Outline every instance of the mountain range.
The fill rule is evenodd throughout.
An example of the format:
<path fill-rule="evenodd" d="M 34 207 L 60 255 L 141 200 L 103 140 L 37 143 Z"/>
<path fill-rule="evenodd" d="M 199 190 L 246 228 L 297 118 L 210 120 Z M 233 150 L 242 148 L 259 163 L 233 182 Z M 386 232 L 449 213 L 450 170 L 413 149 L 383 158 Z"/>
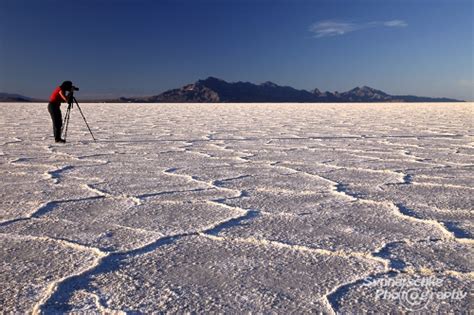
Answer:
<path fill-rule="evenodd" d="M 34 100 L 32 99 L 18 94 L 2 93 L 0 91 L 0 102 L 30 102 Z"/>
<path fill-rule="evenodd" d="M 287 86 L 281 86 L 269 81 L 261 84 L 255 84 L 247 82 L 240 82 L 230 83 L 214 77 L 209 77 L 204 80 L 199 80 L 195 83 L 186 85 L 180 88 L 168 90 L 158 95 L 148 97 L 134 98 L 121 98 L 121 102 L 154 102 L 179 103 L 194 102 L 198 103 L 205 102 L 267 102 L 271 103 L 286 102 L 460 102 L 460 100 L 445 98 L 440 98 L 422 97 L 407 95 L 390 95 L 382 91 L 371 88 L 367 86 L 357 87 L 349 91 L 340 93 L 336 92 L 322 92 L 317 89 L 310 91 L 300 90 Z"/>
<path fill-rule="evenodd" d="M 463 102 L 459 100 L 447 98 L 436 98 L 405 95 L 391 95 L 379 90 L 366 86 L 358 87 L 342 93 L 336 92 L 322 92 L 316 88 L 312 91 L 300 90 L 287 86 L 281 86 L 269 81 L 261 84 L 255 84 L 248 82 L 229 82 L 213 77 L 209 77 L 204 80 L 199 80 L 194 83 L 186 85 L 180 88 L 168 90 L 158 95 L 146 97 L 122 97 L 118 99 L 97 100 L 93 100 L 95 102 L 126 102 L 173 103 L 214 103 L 218 102 L 229 103 L 250 102 L 248 103 L 265 102 L 269 103 L 290 102 L 332 102 L 336 103 L 345 102 Z M 0 93 L 0 102 L 9 102 L 18 101 L 22 102 L 35 101 L 30 98 L 15 94 Z M 91 100 L 82 100 L 91 102 Z"/>

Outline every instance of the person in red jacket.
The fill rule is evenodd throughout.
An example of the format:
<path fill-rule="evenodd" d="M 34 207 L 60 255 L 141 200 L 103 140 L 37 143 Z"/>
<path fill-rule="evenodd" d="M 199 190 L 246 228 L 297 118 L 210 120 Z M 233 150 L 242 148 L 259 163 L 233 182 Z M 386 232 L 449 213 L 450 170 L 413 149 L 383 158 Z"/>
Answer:
<path fill-rule="evenodd" d="M 54 90 L 50 97 L 48 106 L 48 110 L 51 116 L 52 121 L 53 125 L 53 132 L 56 143 L 65 143 L 65 140 L 61 138 L 62 120 L 62 116 L 60 106 L 62 102 L 68 102 L 68 97 L 67 99 L 66 93 L 71 91 L 73 87 L 72 81 L 65 81 Z"/>

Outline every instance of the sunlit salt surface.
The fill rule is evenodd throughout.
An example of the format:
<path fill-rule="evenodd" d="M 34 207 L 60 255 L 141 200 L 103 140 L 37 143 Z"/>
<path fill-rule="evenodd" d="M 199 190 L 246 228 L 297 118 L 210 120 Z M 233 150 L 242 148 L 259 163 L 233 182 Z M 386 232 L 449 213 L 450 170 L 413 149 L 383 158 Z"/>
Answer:
<path fill-rule="evenodd" d="M 45 104 L 4 104 L 0 105 L 0 248 L 0 302 L 2 312 L 124 311 L 129 312 L 274 312 L 283 314 L 317 312 L 333 313 L 406 311 L 421 305 L 397 299 L 381 298 L 375 280 L 433 277 L 442 283 L 438 286 L 421 290 L 470 292 L 473 278 L 473 103 L 435 104 L 80 104 L 98 141 L 93 142 L 77 109 L 73 109 L 66 144 L 54 144 L 51 123 Z M 422 309 L 429 312 L 465 312 L 472 308 L 472 299 L 468 296 L 461 299 L 432 298 Z M 401 288 L 390 288 L 389 293 L 398 292 Z"/>

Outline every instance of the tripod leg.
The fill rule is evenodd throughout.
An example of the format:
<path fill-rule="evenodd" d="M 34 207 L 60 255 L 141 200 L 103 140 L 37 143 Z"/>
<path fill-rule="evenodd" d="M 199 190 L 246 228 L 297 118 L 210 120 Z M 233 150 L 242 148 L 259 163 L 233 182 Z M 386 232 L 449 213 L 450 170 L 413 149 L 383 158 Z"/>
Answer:
<path fill-rule="evenodd" d="M 79 109 L 81 115 L 90 133 L 94 141 L 96 141 L 96 140 L 91 130 L 83 113 L 82 110 L 74 96 L 74 98 L 73 99 L 76 104 L 78 109 Z"/>
<path fill-rule="evenodd" d="M 66 140 L 68 127 L 69 121 L 71 110 L 70 106 L 68 106 L 64 120 L 63 126 L 62 127 L 63 139 Z"/>

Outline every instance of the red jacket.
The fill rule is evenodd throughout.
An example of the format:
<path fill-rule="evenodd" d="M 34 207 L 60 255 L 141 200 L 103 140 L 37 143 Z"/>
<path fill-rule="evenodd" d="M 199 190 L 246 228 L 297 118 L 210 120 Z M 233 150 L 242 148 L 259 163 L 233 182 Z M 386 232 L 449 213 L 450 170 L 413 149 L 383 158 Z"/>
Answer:
<path fill-rule="evenodd" d="M 59 93 L 61 90 L 62 89 L 58 86 L 53 92 L 50 97 L 49 102 L 52 103 L 59 103 L 64 102 L 64 101 L 60 95 Z"/>

